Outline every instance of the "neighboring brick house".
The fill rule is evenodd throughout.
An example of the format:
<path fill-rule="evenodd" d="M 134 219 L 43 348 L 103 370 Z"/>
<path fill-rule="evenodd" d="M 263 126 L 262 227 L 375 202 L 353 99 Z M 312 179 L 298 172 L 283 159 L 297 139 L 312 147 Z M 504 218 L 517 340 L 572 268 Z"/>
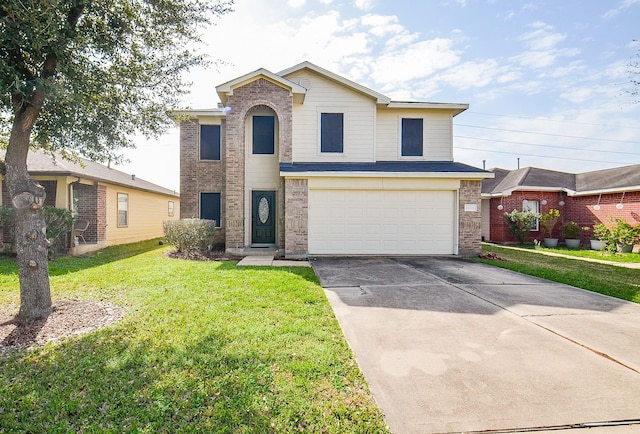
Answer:
<path fill-rule="evenodd" d="M 247 254 L 255 248 L 269 247 L 290 258 L 320 255 L 390 254 L 394 255 L 447 254 L 471 255 L 480 252 L 480 192 L 482 179 L 494 176 L 489 172 L 453 161 L 452 131 L 454 117 L 468 108 L 467 104 L 392 101 L 385 96 L 310 63 L 304 62 L 276 74 L 264 69 L 257 70 L 216 87 L 221 102 L 215 109 L 175 111 L 173 115 L 180 127 L 181 216 L 215 219 L 219 226 L 216 242 L 235 254 Z"/>
<path fill-rule="evenodd" d="M 610 169 L 587 172 L 576 174 L 529 167 L 511 171 L 497 168 L 492 170 L 496 178 L 483 181 L 482 190 L 482 235 L 484 240 L 499 242 L 515 242 L 509 231 L 504 214 L 515 209 L 522 210 L 526 207 L 543 214 L 553 208 L 560 210 L 561 219 L 553 234 L 555 238 L 563 238 L 560 229 L 563 222 L 574 221 L 582 227 L 592 226 L 596 223 L 607 223 L 610 217 L 624 219 L 632 224 L 640 223 L 640 164 Z M 530 239 L 542 239 L 542 235 L 537 229 L 530 233 Z M 587 242 L 590 237 L 589 232 L 583 232 L 582 241 Z"/>
<path fill-rule="evenodd" d="M 163 221 L 168 220 L 179 219 L 180 198 L 178 193 L 101 164 L 80 158 L 77 163 L 66 160 L 58 153 L 54 158 L 41 152 L 30 151 L 27 162 L 29 174 L 44 187 L 46 192 L 45 205 L 72 210 L 76 219 L 86 220 L 90 223 L 83 235 L 85 242 L 77 244 L 72 251 L 74 255 L 102 248 L 107 246 L 139 241 L 163 236 Z M 11 201 L 2 176 L 0 174 L 0 205 L 10 206 Z M 5 156 L 0 154 L 0 160 Z"/>

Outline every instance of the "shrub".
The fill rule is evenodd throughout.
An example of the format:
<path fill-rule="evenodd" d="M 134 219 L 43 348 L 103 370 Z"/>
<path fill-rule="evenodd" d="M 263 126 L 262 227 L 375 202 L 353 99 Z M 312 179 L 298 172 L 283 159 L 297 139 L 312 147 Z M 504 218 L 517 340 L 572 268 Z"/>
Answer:
<path fill-rule="evenodd" d="M 640 225 L 633 226 L 625 220 L 619 218 L 615 220 L 616 225 L 611 228 L 611 232 L 613 240 L 617 243 L 628 245 L 633 245 L 638 243 L 640 236 Z"/>
<path fill-rule="evenodd" d="M 66 254 L 69 243 L 69 237 L 73 228 L 74 220 L 72 212 L 70 210 L 58 208 L 50 206 L 46 206 L 44 209 L 44 215 L 46 226 L 46 232 L 49 243 L 49 257 L 61 254 Z"/>
<path fill-rule="evenodd" d="M 72 211 L 50 206 L 44 206 L 44 216 L 46 227 L 46 234 L 49 241 L 48 251 L 49 257 L 67 253 L 68 239 L 73 227 L 73 220 Z M 0 209 L 0 229 L 5 241 L 14 245 L 15 240 L 14 225 L 14 209 L 3 205 Z"/>
<path fill-rule="evenodd" d="M 216 222 L 212 220 L 196 219 L 184 219 L 180 220 L 164 221 L 163 226 L 165 240 L 179 252 L 190 253 L 203 253 L 210 249 L 213 242 L 213 238 L 215 231 Z"/>
<path fill-rule="evenodd" d="M 610 240 L 611 236 L 611 231 L 605 224 L 601 223 L 598 223 L 593 226 L 593 238 L 597 240 L 606 241 Z"/>
<path fill-rule="evenodd" d="M 539 214 L 528 211 L 523 211 L 513 210 L 512 212 L 504 214 L 510 230 L 512 234 L 519 244 L 523 245 L 532 228 L 535 224 L 537 219 L 541 217 Z"/>
<path fill-rule="evenodd" d="M 565 239 L 576 239 L 580 238 L 581 233 L 583 229 L 575 222 L 571 221 L 566 223 L 562 226 L 562 232 Z"/>
<path fill-rule="evenodd" d="M 554 229 L 560 217 L 560 211 L 557 209 L 551 209 L 540 216 L 540 223 L 541 229 L 544 235 L 549 239 L 552 235 L 553 229 Z"/>

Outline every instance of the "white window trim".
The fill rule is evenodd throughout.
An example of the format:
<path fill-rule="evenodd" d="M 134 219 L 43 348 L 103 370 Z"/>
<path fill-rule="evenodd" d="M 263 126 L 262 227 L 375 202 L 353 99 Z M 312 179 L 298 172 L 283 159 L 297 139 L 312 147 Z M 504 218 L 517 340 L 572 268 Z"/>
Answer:
<path fill-rule="evenodd" d="M 129 194 L 127 193 L 118 192 L 117 195 L 117 227 L 120 228 L 124 228 L 129 227 L 130 216 L 129 209 Z M 126 202 L 122 202 L 126 204 L 126 221 L 124 225 L 120 224 L 120 202 L 121 204 L 120 197 L 122 196 L 126 197 Z"/>
<path fill-rule="evenodd" d="M 523 200 L 522 205 L 522 210 L 525 211 L 531 211 L 538 214 L 540 213 L 540 202 L 537 200 Z M 539 231 L 539 219 L 536 219 L 535 226 L 535 227 L 531 229 L 532 232 L 536 232 Z M 530 206 L 530 204 L 534 204 L 536 206 Z"/>
<path fill-rule="evenodd" d="M 317 155 L 325 157 L 330 156 L 342 158 L 346 158 L 348 146 L 347 141 L 348 133 L 349 115 L 346 107 L 332 107 L 317 107 Z M 342 152 L 322 152 L 321 131 L 321 118 L 323 113 L 328 113 L 343 114 L 343 148 Z"/>
<path fill-rule="evenodd" d="M 427 160 L 426 156 L 427 152 L 426 141 L 426 120 L 424 116 L 412 116 L 407 114 L 405 115 L 399 115 L 397 119 L 398 135 L 397 155 L 399 160 Z M 402 119 L 422 119 L 423 125 L 422 156 L 406 156 L 402 155 Z"/>

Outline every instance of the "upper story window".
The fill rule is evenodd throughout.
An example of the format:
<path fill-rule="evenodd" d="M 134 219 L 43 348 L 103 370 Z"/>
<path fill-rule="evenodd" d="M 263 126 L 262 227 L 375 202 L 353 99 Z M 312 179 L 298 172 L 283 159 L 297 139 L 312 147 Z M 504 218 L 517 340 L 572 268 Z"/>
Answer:
<path fill-rule="evenodd" d="M 202 192 L 204 193 L 200 193 L 200 219 L 216 220 L 216 227 L 221 227 L 221 197 L 220 193 Z"/>
<path fill-rule="evenodd" d="M 402 133 L 401 152 L 401 156 L 423 156 L 423 118 L 402 118 Z"/>
<path fill-rule="evenodd" d="M 117 193 L 117 227 L 128 227 L 128 209 L 129 199 L 128 194 L 122 193 Z"/>
<path fill-rule="evenodd" d="M 274 154 L 275 132 L 275 116 L 253 116 L 253 154 Z"/>
<path fill-rule="evenodd" d="M 220 160 L 221 150 L 221 130 L 220 125 L 200 125 L 200 160 Z"/>
<path fill-rule="evenodd" d="M 320 139 L 321 143 L 320 150 L 324 153 L 342 153 L 344 149 L 344 113 L 321 113 L 320 126 Z"/>

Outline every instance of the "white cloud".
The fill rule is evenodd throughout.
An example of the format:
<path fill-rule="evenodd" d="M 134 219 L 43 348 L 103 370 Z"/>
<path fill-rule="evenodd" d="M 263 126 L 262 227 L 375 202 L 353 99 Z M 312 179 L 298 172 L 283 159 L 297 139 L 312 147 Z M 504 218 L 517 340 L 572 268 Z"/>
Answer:
<path fill-rule="evenodd" d="M 287 3 L 290 7 L 295 8 L 300 8 L 306 5 L 306 0 L 288 0 Z"/>
<path fill-rule="evenodd" d="M 623 12 L 627 9 L 635 5 L 640 5 L 640 0 L 622 0 L 617 7 L 609 10 L 601 16 L 605 19 L 610 19 Z"/>
<path fill-rule="evenodd" d="M 354 5 L 359 9 L 366 11 L 372 9 L 374 4 L 374 0 L 355 0 Z"/>

